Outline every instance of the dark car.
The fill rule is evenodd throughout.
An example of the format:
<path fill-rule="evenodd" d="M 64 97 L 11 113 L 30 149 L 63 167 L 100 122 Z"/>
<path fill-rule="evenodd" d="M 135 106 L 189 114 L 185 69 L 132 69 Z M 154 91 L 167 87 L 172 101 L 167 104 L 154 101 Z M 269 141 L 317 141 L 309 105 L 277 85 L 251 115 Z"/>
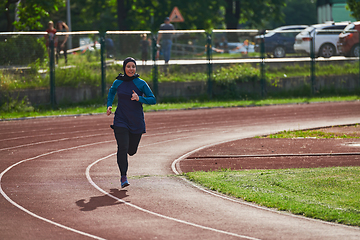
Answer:
<path fill-rule="evenodd" d="M 339 41 L 338 39 L 337 45 L 338 51 L 340 55 L 348 56 L 359 57 L 360 51 L 359 39 L 360 25 L 360 21 L 356 22 L 354 22 L 349 24 L 339 36 Z"/>
<path fill-rule="evenodd" d="M 308 27 L 307 25 L 292 25 L 290 26 L 285 26 L 277 28 L 273 30 L 268 31 L 265 35 L 259 35 L 255 37 L 255 51 L 260 53 L 260 44 L 262 39 L 264 38 L 265 51 L 268 55 L 272 55 L 277 58 L 285 57 L 286 53 L 295 53 L 294 49 L 295 37 L 298 33 Z"/>

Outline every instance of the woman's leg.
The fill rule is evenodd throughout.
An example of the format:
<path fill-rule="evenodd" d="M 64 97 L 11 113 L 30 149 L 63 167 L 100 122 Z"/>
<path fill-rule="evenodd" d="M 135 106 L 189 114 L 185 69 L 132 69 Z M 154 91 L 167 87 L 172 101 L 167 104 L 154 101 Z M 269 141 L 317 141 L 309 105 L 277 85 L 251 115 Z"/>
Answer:
<path fill-rule="evenodd" d="M 129 133 L 129 146 L 128 153 L 131 157 L 132 156 L 137 152 L 138 146 L 142 136 L 142 134 L 135 134 Z"/>
<path fill-rule="evenodd" d="M 128 159 L 127 155 L 129 150 L 129 131 L 127 128 L 115 127 L 114 128 L 114 132 L 118 147 L 117 152 L 117 161 L 121 175 L 121 176 L 125 176 L 127 175 L 128 165 Z"/>

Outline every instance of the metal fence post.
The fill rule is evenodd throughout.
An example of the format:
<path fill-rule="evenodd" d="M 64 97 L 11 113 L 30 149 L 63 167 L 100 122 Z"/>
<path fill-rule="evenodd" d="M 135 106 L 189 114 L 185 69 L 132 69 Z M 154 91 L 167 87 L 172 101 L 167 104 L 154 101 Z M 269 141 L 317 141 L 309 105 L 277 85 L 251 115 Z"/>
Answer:
<path fill-rule="evenodd" d="M 105 43 L 105 38 L 106 32 L 102 32 L 101 34 L 100 32 L 100 41 L 101 47 L 100 51 L 101 59 L 101 95 L 103 99 L 105 97 L 106 87 L 106 59 L 104 55 L 105 55 L 106 46 Z"/>
<path fill-rule="evenodd" d="M 208 68 L 208 79 L 207 83 L 208 87 L 208 96 L 210 100 L 212 97 L 212 38 L 211 33 L 207 33 L 207 41 L 206 50 L 207 54 Z"/>
<path fill-rule="evenodd" d="M 50 99 L 51 107 L 54 108 L 56 104 L 55 87 L 55 50 L 54 41 L 54 37 L 49 36 L 49 40 L 50 58 L 49 64 L 50 72 Z"/>
<path fill-rule="evenodd" d="M 156 62 L 157 54 L 157 42 L 156 35 L 154 34 L 152 34 L 152 49 L 153 67 L 152 71 L 153 83 L 153 89 L 155 96 L 158 96 L 158 67 Z"/>
<path fill-rule="evenodd" d="M 260 55 L 261 59 L 260 68 L 260 75 L 261 93 L 261 97 L 264 97 L 265 95 L 265 86 L 266 88 L 265 79 L 265 61 L 264 63 L 265 55 L 265 37 L 263 32 L 260 45 Z"/>
<path fill-rule="evenodd" d="M 359 93 L 360 93 L 360 47 L 358 51 L 359 63 L 359 73 L 358 86 L 357 85 Z M 358 36 L 359 37 L 360 36 L 360 32 L 358 31 L 357 30 Z"/>
<path fill-rule="evenodd" d="M 311 94 L 314 95 L 315 93 L 315 48 L 315 40 L 316 30 L 313 37 L 311 37 L 310 46 L 310 50 L 311 64 L 310 69 L 311 67 Z"/>

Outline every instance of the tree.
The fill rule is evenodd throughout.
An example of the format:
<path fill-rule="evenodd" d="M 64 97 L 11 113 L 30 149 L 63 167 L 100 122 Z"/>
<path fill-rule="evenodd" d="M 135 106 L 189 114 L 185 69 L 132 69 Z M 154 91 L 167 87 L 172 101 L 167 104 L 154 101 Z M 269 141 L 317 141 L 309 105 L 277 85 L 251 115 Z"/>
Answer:
<path fill-rule="evenodd" d="M 360 20 L 360 1 L 358 0 L 347 0 L 347 8 L 352 12 L 351 16 L 358 20 Z"/>
<path fill-rule="evenodd" d="M 315 24 L 317 23 L 317 19 L 316 4 L 313 0 L 287 0 L 286 2 L 286 6 L 283 11 L 285 16 L 284 23 L 287 25 L 310 25 Z"/>
<path fill-rule="evenodd" d="M 177 6 L 185 20 L 184 22 L 176 23 L 176 29 L 208 29 L 213 28 L 218 25 L 223 21 L 222 16 L 219 15 L 219 10 L 223 1 L 211 0 L 199 0 L 195 1 L 191 0 L 138 0 L 132 5 L 128 13 L 128 19 L 130 18 L 132 22 L 127 22 L 128 26 L 131 26 L 132 29 L 157 31 L 161 23 L 163 23 L 164 19 L 170 15 L 174 7 Z"/>
<path fill-rule="evenodd" d="M 11 13 L 10 8 L 11 10 L 11 5 L 14 5 L 20 1 L 18 0 L 7 0 L 5 3 L 4 9 L 5 7 L 5 12 L 7 23 L 7 28 L 6 26 L 7 31 L 11 31 L 12 29 L 12 20 Z"/>
<path fill-rule="evenodd" d="M 224 0 L 226 12 L 225 19 L 226 25 L 228 29 L 236 29 L 239 23 L 247 23 L 252 27 L 263 27 L 267 21 L 271 20 L 275 21 L 281 21 L 285 15 L 282 12 L 282 10 L 285 5 L 285 0 L 254 0 L 250 1 L 244 0 Z"/>
<path fill-rule="evenodd" d="M 17 14 L 18 14 L 19 20 L 12 23 L 19 30 L 23 30 L 28 29 L 30 30 L 43 28 L 43 25 L 40 20 L 44 17 L 50 16 L 48 12 L 51 8 L 57 11 L 59 6 L 62 6 L 66 3 L 62 0 L 24 0 L 20 1 L 12 0 L 8 0 L 8 4 L 14 4 L 19 2 Z"/>

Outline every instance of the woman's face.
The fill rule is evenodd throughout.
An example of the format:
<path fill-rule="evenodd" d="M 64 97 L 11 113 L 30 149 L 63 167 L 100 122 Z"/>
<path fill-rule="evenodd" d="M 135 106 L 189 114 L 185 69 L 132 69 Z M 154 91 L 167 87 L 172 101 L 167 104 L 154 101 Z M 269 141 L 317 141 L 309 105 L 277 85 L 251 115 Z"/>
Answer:
<path fill-rule="evenodd" d="M 136 66 L 134 62 L 128 62 L 125 67 L 125 72 L 127 76 L 132 77 L 136 72 Z"/>

